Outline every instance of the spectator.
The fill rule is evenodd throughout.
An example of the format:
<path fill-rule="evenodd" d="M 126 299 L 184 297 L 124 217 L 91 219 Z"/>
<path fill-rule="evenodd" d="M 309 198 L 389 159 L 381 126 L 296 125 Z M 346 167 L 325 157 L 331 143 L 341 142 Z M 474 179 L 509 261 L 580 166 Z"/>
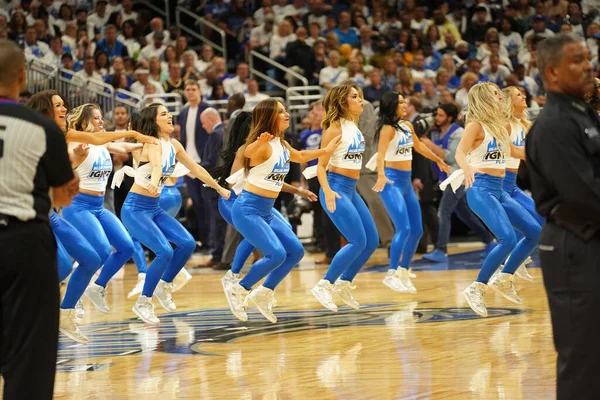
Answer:
<path fill-rule="evenodd" d="M 201 267 L 210 267 L 219 266 L 222 257 L 225 235 L 227 224 L 220 214 L 218 204 L 219 194 L 214 189 L 207 187 L 202 187 L 202 193 L 203 203 L 207 208 L 205 211 L 209 221 L 208 230 L 207 234 L 211 251 L 211 259 L 206 263 L 198 266 Z M 202 152 L 200 165 L 211 173 L 217 165 L 219 157 L 219 150 L 221 149 L 224 126 L 218 111 L 213 108 L 206 108 L 200 115 L 200 120 L 203 128 L 209 136 Z"/>
<path fill-rule="evenodd" d="M 223 84 L 224 83 L 218 82 L 213 86 L 212 92 L 209 97 L 209 100 L 216 101 L 227 100 L 228 96 L 224 89 Z"/>
<path fill-rule="evenodd" d="M 308 33 L 309 37 L 306 39 L 306 43 L 311 47 L 313 47 L 314 43 L 318 41 L 325 41 L 325 38 L 321 36 L 321 30 L 319 24 L 315 22 L 312 22 L 308 27 Z"/>
<path fill-rule="evenodd" d="M 202 75 L 200 71 L 196 68 L 196 64 L 194 52 L 189 50 L 184 52 L 182 56 L 183 67 L 182 72 L 182 78 L 184 82 L 190 79 L 198 81 L 198 80 L 202 79 Z"/>
<path fill-rule="evenodd" d="M 265 99 L 269 98 L 269 96 L 259 92 L 259 86 L 257 80 L 253 78 L 248 79 L 247 92 L 244 96 L 245 98 L 245 103 L 248 109 L 251 110 L 261 101 Z"/>
<path fill-rule="evenodd" d="M 397 72 L 397 65 L 393 58 L 389 57 L 384 60 L 382 77 L 382 85 L 388 88 L 388 90 L 392 90 L 398 79 Z"/>
<path fill-rule="evenodd" d="M 103 78 L 107 76 L 109 71 L 110 65 L 108 61 L 108 58 L 105 52 L 101 51 L 97 51 L 99 52 L 96 52 L 94 58 L 95 60 L 96 70 Z"/>
<path fill-rule="evenodd" d="M 307 35 L 306 28 L 300 26 L 296 31 L 296 40 L 288 44 L 285 51 L 285 65 L 291 67 L 297 67 L 300 69 L 299 73 L 301 74 L 310 71 L 313 60 L 313 48 L 306 43 Z"/>
<path fill-rule="evenodd" d="M 422 83 L 423 97 L 422 102 L 422 106 L 424 109 L 435 110 L 438 106 L 440 101 L 438 92 L 437 91 L 433 79 L 429 78 L 425 78 Z"/>
<path fill-rule="evenodd" d="M 152 43 L 155 37 L 155 33 L 162 33 L 163 37 L 163 42 L 168 45 L 171 41 L 170 31 L 164 29 L 164 24 L 162 19 L 158 17 L 154 17 L 150 22 L 151 33 L 150 31 L 145 37 L 147 43 Z"/>
<path fill-rule="evenodd" d="M 43 60 L 48 63 L 60 67 L 61 63 L 62 57 L 66 53 L 63 47 L 61 38 L 59 36 L 55 36 L 50 43 L 50 51 L 44 55 Z"/>
<path fill-rule="evenodd" d="M 500 56 L 494 54 L 489 57 L 489 65 L 483 68 L 482 73 L 488 77 L 488 80 L 494 83 L 500 87 L 504 87 L 506 77 L 511 74 L 510 70 L 505 66 L 500 64 Z"/>
<path fill-rule="evenodd" d="M 118 40 L 124 44 L 127 48 L 127 52 L 131 58 L 137 60 L 141 51 L 141 45 L 135 36 L 135 31 L 136 27 L 134 22 L 130 20 L 123 22 L 123 34 L 118 36 Z"/>
<path fill-rule="evenodd" d="M 270 40 L 270 58 L 274 60 L 280 59 L 284 60 L 286 55 L 285 51 L 288 44 L 296 40 L 296 35 L 292 31 L 292 26 L 288 21 L 284 21 L 279 24 L 278 32 L 273 35 Z"/>
<path fill-rule="evenodd" d="M 138 15 L 134 10 L 133 12 L 133 0 L 123 0 L 122 3 L 122 8 L 121 12 L 123 23 L 127 21 L 133 21 L 133 22 L 137 21 Z"/>
<path fill-rule="evenodd" d="M 359 40 L 358 36 L 354 28 L 351 27 L 351 15 L 347 12 L 342 12 L 339 16 L 339 25 L 334 31 L 338 37 L 340 45 L 347 44 L 352 46 L 356 44 Z"/>
<path fill-rule="evenodd" d="M 110 15 L 106 12 L 107 0 L 97 0 L 95 3 L 95 12 L 91 14 L 87 17 L 88 31 L 88 37 L 92 38 L 96 41 L 100 40 L 102 36 L 102 32 L 104 28 L 108 21 Z"/>
<path fill-rule="evenodd" d="M 161 58 L 164 51 L 166 47 L 163 43 L 165 38 L 164 34 L 160 32 L 155 32 L 152 37 L 152 41 L 146 46 L 141 50 L 139 57 L 140 60 L 149 60 L 153 57 Z"/>
<path fill-rule="evenodd" d="M 149 64 L 149 79 L 160 84 L 160 85 L 168 79 L 168 72 L 162 70 L 162 65 L 158 57 L 151 57 Z"/>
<path fill-rule="evenodd" d="M 430 24 L 426 31 L 426 40 L 432 45 L 435 50 L 440 51 L 444 50 L 447 46 L 446 42 L 441 37 L 438 28 L 435 24 Z"/>
<path fill-rule="evenodd" d="M 249 74 L 249 68 L 248 64 L 244 63 L 240 63 L 238 66 L 236 71 L 237 73 L 235 77 L 227 79 L 223 81 L 223 87 L 226 94 L 230 96 L 236 93 L 243 93 L 247 91 L 248 85 L 247 81 Z"/>
<path fill-rule="evenodd" d="M 142 96 L 146 93 L 146 88 L 149 84 L 155 87 L 155 93 L 164 93 L 162 86 L 159 83 L 149 80 L 149 70 L 144 68 L 140 68 L 135 70 L 134 74 L 136 81 L 131 86 L 130 90 L 137 95 Z"/>
<path fill-rule="evenodd" d="M 462 38 L 456 26 L 449 21 L 446 17 L 441 9 L 436 9 L 432 11 L 432 16 L 433 22 L 431 23 L 436 25 L 442 37 L 446 37 L 447 34 L 451 34 L 455 40 L 460 41 Z"/>
<path fill-rule="evenodd" d="M 425 57 L 421 54 L 417 54 L 414 58 L 412 67 L 411 72 L 412 77 L 414 81 L 420 83 L 426 78 L 435 78 L 435 72 L 431 70 L 425 68 Z"/>
<path fill-rule="evenodd" d="M 261 4 L 261 8 L 260 8 L 254 12 L 253 17 L 256 24 L 259 25 L 263 24 L 265 20 L 265 16 L 270 13 L 272 13 L 273 0 L 262 0 Z"/>
<path fill-rule="evenodd" d="M 68 52 L 72 53 L 77 50 L 77 28 L 76 23 L 72 22 L 67 24 L 65 29 L 61 38 L 63 45 L 68 47 Z"/>
<path fill-rule="evenodd" d="M 213 64 L 215 71 L 217 79 L 221 82 L 222 82 L 227 79 L 232 77 L 232 75 L 227 72 L 226 63 L 225 64 L 225 59 L 221 57 L 215 57 L 213 60 Z"/>
<path fill-rule="evenodd" d="M 348 79 L 348 74 L 346 68 L 339 66 L 339 62 L 340 56 L 337 51 L 329 51 L 329 57 L 330 65 L 322 69 L 319 74 L 319 84 L 326 89 L 329 89 Z"/>
<path fill-rule="evenodd" d="M 169 77 L 162 85 L 165 93 L 177 93 L 181 94 L 185 102 L 184 91 L 184 81 L 181 77 L 181 68 L 179 62 L 175 61 L 171 61 L 169 64 Z"/>
<path fill-rule="evenodd" d="M 348 78 L 358 85 L 359 87 L 364 88 L 366 84 L 365 77 L 363 73 L 363 68 L 361 63 L 358 57 L 351 57 L 348 63 Z"/>
<path fill-rule="evenodd" d="M 24 43 L 27 27 L 27 22 L 25 17 L 22 11 L 17 8 L 13 13 L 10 20 L 9 27 L 9 39 L 14 41 L 20 46 Z"/>
<path fill-rule="evenodd" d="M 27 28 L 25 37 L 24 50 L 26 57 L 32 57 L 43 58 L 51 52 L 50 47 L 45 43 L 37 40 L 37 32 L 35 27 L 31 26 Z"/>
<path fill-rule="evenodd" d="M 105 29 L 105 37 L 101 40 L 97 42 L 97 50 L 95 51 L 101 50 L 105 52 L 108 56 L 109 61 L 113 62 L 112 61 L 116 56 L 124 57 L 128 57 L 129 55 L 127 47 L 121 42 L 117 38 L 117 30 L 116 26 L 112 25 L 107 25 Z"/>
<path fill-rule="evenodd" d="M 207 45 L 202 45 L 201 58 L 196 61 L 196 68 L 201 72 L 203 72 L 212 64 L 215 57 L 214 50 L 211 46 Z"/>
<path fill-rule="evenodd" d="M 501 20 L 501 32 L 499 36 L 499 40 L 502 47 L 508 52 L 508 56 L 514 59 L 518 54 L 519 49 L 523 46 L 523 40 L 520 34 L 516 30 L 516 23 L 513 18 L 506 17 Z"/>
<path fill-rule="evenodd" d="M 94 57 L 88 56 L 84 59 L 83 65 L 83 69 L 75 74 L 85 81 L 96 80 L 101 82 L 103 81 L 102 76 L 97 72 L 96 67 L 96 61 Z"/>
<path fill-rule="evenodd" d="M 463 111 L 467 107 L 468 103 L 468 91 L 476 84 L 478 80 L 478 76 L 474 73 L 470 72 L 467 72 L 461 76 L 461 87 L 456 93 L 455 98 L 457 102 Z"/>
<path fill-rule="evenodd" d="M 484 42 L 486 33 L 488 29 L 493 27 L 492 23 L 488 21 L 488 10 L 485 6 L 481 4 L 475 7 L 475 20 L 468 26 L 467 31 L 465 35 L 465 39 L 469 42 L 473 43 L 477 46 Z"/>
<path fill-rule="evenodd" d="M 526 32 L 523 39 L 526 41 L 531 37 L 535 35 L 545 38 L 555 35 L 550 29 L 546 28 L 546 18 L 542 15 L 537 14 L 532 17 L 532 29 Z"/>
<path fill-rule="evenodd" d="M 382 85 L 381 80 L 381 72 L 377 69 L 373 69 L 368 75 L 370 84 L 364 87 L 363 91 L 365 99 L 373 104 L 374 108 L 379 106 L 379 102 L 383 94 L 390 89 Z"/>
<path fill-rule="evenodd" d="M 161 67 L 163 71 L 168 71 L 169 67 L 169 64 L 173 61 L 180 63 L 180 61 L 176 51 L 175 46 L 171 45 L 167 45 L 163 54 L 161 61 Z"/>

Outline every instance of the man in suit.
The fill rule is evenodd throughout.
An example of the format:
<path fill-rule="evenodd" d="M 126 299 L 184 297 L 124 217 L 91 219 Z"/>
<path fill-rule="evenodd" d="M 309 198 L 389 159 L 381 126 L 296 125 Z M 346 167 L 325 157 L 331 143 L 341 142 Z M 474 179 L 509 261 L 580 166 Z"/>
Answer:
<path fill-rule="evenodd" d="M 181 142 L 189 156 L 197 163 L 201 164 L 201 156 L 208 140 L 209 136 L 200 121 L 200 116 L 202 112 L 209 108 L 208 104 L 202 101 L 200 86 L 196 80 L 188 80 L 185 84 L 184 92 L 188 101 L 187 106 L 179 113 L 179 119 Z M 196 239 L 202 243 L 202 247 L 206 250 L 208 249 L 208 208 L 204 203 L 202 192 L 202 181 L 185 176 L 184 180 L 193 204 L 196 222 Z"/>
<path fill-rule="evenodd" d="M 202 187 L 202 196 L 205 209 L 208 213 L 207 218 L 209 225 L 208 235 L 212 258 L 205 264 L 198 267 L 215 267 L 221 264 L 225 235 L 227 224 L 220 214 L 218 207 L 218 192 L 209 187 Z M 221 148 L 224 128 L 220 115 L 216 109 L 212 108 L 206 108 L 200 115 L 200 119 L 202 126 L 208 135 L 208 139 L 204 147 L 201 157 L 201 166 L 211 173 L 217 165 L 219 158 L 219 152 Z"/>

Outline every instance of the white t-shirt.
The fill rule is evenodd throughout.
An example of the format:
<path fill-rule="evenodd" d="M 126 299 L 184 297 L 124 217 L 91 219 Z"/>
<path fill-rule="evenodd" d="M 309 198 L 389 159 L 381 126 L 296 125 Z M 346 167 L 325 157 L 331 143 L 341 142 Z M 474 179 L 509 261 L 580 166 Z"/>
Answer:
<path fill-rule="evenodd" d="M 199 163 L 201 162 L 200 156 L 197 151 L 195 144 L 195 134 L 196 124 L 198 117 L 198 107 L 194 107 L 194 108 L 190 106 L 188 112 L 186 123 L 186 152 L 194 162 Z"/>
<path fill-rule="evenodd" d="M 265 94 L 257 92 L 255 95 L 251 95 L 247 93 L 244 95 L 245 99 L 245 108 L 249 110 L 252 110 L 259 102 L 268 98 L 269 98 L 269 96 Z"/>
<path fill-rule="evenodd" d="M 241 82 L 238 76 L 227 79 L 223 81 L 223 87 L 228 96 L 231 96 L 238 93 L 243 93 L 247 91 L 247 82 Z"/>
<path fill-rule="evenodd" d="M 321 86 L 326 83 L 329 83 L 332 87 L 336 86 L 347 79 L 348 79 L 348 74 L 346 68 L 340 67 L 335 68 L 328 66 L 320 70 L 319 77 L 319 83 Z"/>

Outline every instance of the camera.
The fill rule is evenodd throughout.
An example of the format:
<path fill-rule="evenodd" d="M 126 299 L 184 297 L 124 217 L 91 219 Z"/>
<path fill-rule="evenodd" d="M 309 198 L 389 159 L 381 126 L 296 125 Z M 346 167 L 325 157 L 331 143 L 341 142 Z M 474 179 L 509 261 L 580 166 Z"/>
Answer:
<path fill-rule="evenodd" d="M 305 213 L 309 213 L 312 209 L 311 203 L 307 200 L 297 195 L 295 195 L 286 208 L 288 220 L 293 225 L 301 225 L 301 216 Z"/>
<path fill-rule="evenodd" d="M 429 132 L 431 128 L 435 126 L 435 117 L 434 113 L 425 113 L 421 114 L 414 120 L 413 125 L 416 133 L 418 137 L 425 135 Z"/>

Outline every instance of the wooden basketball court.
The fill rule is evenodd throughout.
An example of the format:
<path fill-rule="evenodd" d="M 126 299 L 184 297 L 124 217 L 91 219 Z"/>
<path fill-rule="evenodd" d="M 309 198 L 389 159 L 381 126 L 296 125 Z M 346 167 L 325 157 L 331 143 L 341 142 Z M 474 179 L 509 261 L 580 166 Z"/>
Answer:
<path fill-rule="evenodd" d="M 106 291 L 111 314 L 98 313 L 85 299 L 86 312 L 82 330 L 90 339 L 90 345 L 80 345 L 61 335 L 55 397 L 66 399 L 312 399 L 555 399 L 555 357 L 548 307 L 539 268 L 530 268 L 534 282 L 517 281 L 517 289 L 525 304 L 521 308 L 490 291 L 486 297 L 490 317 L 484 319 L 474 315 L 462 297 L 462 290 L 474 280 L 482 261 L 481 253 L 473 252 L 452 256 L 449 265 L 415 263 L 417 295 L 397 294 L 380 283 L 386 271 L 384 250 L 379 250 L 369 263 L 379 266 L 365 268 L 357 277 L 355 295 L 362 307 L 358 312 L 342 306 L 337 314 L 324 309 L 309 292 L 326 270 L 314 265 L 315 255 L 308 255 L 276 291 L 278 324 L 272 325 L 253 308 L 248 323 L 240 323 L 230 314 L 220 283 L 223 272 L 205 270 L 198 272 L 185 288 L 174 294 L 178 312 L 167 315 L 157 303 L 157 313 L 162 323 L 160 327 L 150 327 L 135 319 L 131 309 L 135 301 L 126 298 L 136 279 L 135 267 L 127 266 L 124 280 L 113 280 Z"/>

